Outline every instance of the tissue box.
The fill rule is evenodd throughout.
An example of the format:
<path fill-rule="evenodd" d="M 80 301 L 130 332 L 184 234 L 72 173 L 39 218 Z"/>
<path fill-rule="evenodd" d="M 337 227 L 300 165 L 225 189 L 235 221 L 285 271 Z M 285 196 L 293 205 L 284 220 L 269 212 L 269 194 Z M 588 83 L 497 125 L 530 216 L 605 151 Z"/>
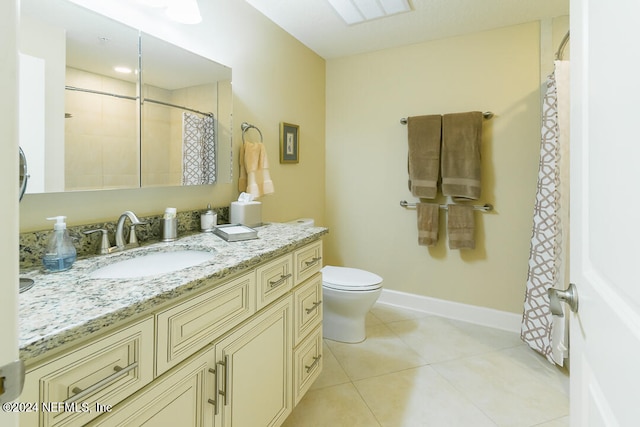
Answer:
<path fill-rule="evenodd" d="M 230 223 L 235 224 L 241 224 L 250 227 L 256 227 L 262 225 L 261 202 L 257 202 L 253 201 L 249 202 L 238 202 L 236 201 L 231 203 L 230 210 Z"/>

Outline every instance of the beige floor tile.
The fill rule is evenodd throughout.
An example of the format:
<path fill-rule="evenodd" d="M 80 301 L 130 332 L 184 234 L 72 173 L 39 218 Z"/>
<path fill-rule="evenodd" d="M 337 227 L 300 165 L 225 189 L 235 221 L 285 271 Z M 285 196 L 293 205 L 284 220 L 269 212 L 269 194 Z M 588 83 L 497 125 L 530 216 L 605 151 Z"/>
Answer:
<path fill-rule="evenodd" d="M 533 426 L 531 427 L 570 427 L 570 423 L 568 415 L 567 417 L 564 417 L 554 420 Z"/>
<path fill-rule="evenodd" d="M 497 351 L 477 356 L 431 365 L 435 370 L 450 382 L 495 422 L 498 426 L 532 426 L 568 415 L 568 396 L 563 389 L 566 375 L 558 370 L 553 371 L 543 366 L 535 353 L 526 347 L 519 347 Z"/>
<path fill-rule="evenodd" d="M 380 427 L 380 425 L 364 402 L 353 384 L 349 383 L 326 388 L 309 391 L 303 398 L 285 422 L 282 427 Z"/>
<path fill-rule="evenodd" d="M 495 427 L 495 424 L 465 397 L 430 367 L 424 366 L 395 373 L 357 381 L 354 384 L 373 413 L 383 427 L 419 427 L 423 426 L 436 427 L 460 427 L 464 426 L 485 427 Z"/>
<path fill-rule="evenodd" d="M 313 390 L 350 382 L 349 378 L 342 367 L 340 365 L 325 341 L 323 344 L 323 368 L 321 373 L 317 380 L 313 384 L 310 389 Z"/>
<path fill-rule="evenodd" d="M 386 323 L 404 320 L 415 319 L 428 316 L 428 314 L 423 312 L 411 310 L 380 303 L 376 303 L 370 312 L 383 323 Z"/>
<path fill-rule="evenodd" d="M 367 337 L 365 341 L 357 344 L 350 344 L 327 340 L 327 344 L 339 363 L 351 380 L 356 380 L 398 371 L 427 364 L 422 358 L 394 334 L 386 325 L 381 324 L 367 327 Z"/>
<path fill-rule="evenodd" d="M 490 351 L 523 345 L 518 334 L 433 316 L 420 318 L 386 324 L 408 345 L 429 363 L 441 362 L 485 353 Z"/>

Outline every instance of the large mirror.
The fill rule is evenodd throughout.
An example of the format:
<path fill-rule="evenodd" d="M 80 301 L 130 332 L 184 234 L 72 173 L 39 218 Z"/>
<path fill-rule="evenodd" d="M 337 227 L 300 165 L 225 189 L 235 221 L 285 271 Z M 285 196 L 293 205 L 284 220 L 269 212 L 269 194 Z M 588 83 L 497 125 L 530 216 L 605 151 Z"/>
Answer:
<path fill-rule="evenodd" d="M 83 191 L 161 186 L 196 185 L 231 182 L 231 70 L 227 67 L 66 1 L 21 0 L 20 65 L 20 144 L 29 160 L 30 180 L 27 193 Z"/>

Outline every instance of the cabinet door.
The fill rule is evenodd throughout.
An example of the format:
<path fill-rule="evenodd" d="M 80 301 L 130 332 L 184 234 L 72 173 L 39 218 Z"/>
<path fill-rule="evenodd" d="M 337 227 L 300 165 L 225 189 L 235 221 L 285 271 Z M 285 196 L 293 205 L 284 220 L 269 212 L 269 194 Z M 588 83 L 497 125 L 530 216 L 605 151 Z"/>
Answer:
<path fill-rule="evenodd" d="M 218 398 L 219 410 L 215 418 L 215 426 L 236 427 L 256 427 L 279 426 L 291 412 L 292 404 L 292 386 L 291 373 L 292 369 L 291 324 L 291 297 L 286 297 L 271 306 L 241 327 L 215 344 Z"/>
<path fill-rule="evenodd" d="M 187 426 L 192 427 L 212 427 L 213 421 L 215 392 L 214 361 L 214 349 L 211 345 L 155 381 L 149 386 L 115 407 L 108 413 L 101 416 L 88 425 L 94 427 L 146 426 L 163 427 Z"/>

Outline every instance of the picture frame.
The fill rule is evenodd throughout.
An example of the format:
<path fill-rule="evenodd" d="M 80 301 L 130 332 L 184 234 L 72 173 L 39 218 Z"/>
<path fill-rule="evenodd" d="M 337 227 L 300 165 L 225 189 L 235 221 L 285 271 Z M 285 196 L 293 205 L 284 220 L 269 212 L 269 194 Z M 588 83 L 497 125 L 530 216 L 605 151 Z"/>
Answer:
<path fill-rule="evenodd" d="M 280 163 L 299 163 L 299 125 L 282 122 L 280 124 Z"/>

